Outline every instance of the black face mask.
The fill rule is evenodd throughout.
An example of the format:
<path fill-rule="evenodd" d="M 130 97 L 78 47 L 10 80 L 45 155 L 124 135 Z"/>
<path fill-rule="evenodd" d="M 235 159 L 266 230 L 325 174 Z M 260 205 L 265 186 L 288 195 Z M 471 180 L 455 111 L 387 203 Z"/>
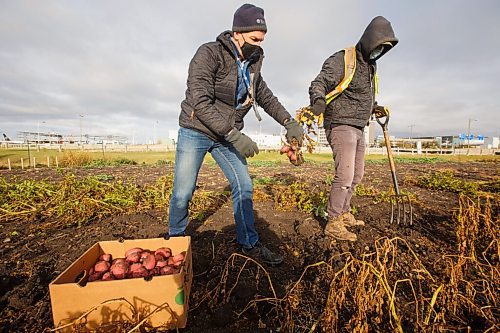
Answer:
<path fill-rule="evenodd" d="M 251 60 L 255 57 L 256 58 L 258 58 L 262 52 L 262 48 L 260 46 L 247 43 L 245 40 L 242 46 L 241 45 L 242 56 L 247 60 Z"/>

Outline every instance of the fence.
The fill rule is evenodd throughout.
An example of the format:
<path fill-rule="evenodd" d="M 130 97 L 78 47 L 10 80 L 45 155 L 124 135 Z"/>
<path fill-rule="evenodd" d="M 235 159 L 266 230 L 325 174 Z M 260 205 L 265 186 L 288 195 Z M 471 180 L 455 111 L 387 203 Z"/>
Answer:
<path fill-rule="evenodd" d="M 175 144 L 139 145 L 65 145 L 10 144 L 6 147 L 4 143 L 3 149 L 7 150 L 26 150 L 28 157 L 19 158 L 13 159 L 9 158 L 4 162 L 0 162 L 0 169 L 8 168 L 10 171 L 14 166 L 21 169 L 43 167 L 59 167 L 59 161 L 57 156 L 43 158 L 43 160 L 39 160 L 35 157 L 30 155 L 30 151 L 40 151 L 40 149 L 52 149 L 60 152 L 65 151 L 103 152 L 164 152 L 175 151 Z M 500 149 L 471 148 L 449 149 L 404 149 L 395 147 L 392 153 L 397 156 L 404 155 L 424 156 L 437 155 L 472 155 L 477 156 L 500 155 Z M 367 155 L 387 155 L 385 147 L 369 147 L 365 150 Z M 319 146 L 315 148 L 314 153 L 331 153 L 331 147 Z M 270 152 L 278 152 L 281 147 L 263 147 L 259 150 Z"/>

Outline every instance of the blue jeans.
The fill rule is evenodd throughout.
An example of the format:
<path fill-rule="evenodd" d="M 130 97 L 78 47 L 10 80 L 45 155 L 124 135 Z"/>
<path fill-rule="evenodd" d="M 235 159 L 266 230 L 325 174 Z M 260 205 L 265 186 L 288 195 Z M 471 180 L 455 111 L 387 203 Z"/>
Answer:
<path fill-rule="evenodd" d="M 206 153 L 210 152 L 212 156 L 223 172 L 230 184 L 232 192 L 232 201 L 234 217 L 236 224 L 237 241 L 243 248 L 251 248 L 257 243 L 259 237 L 254 225 L 253 200 L 253 184 L 248 172 L 247 160 L 239 154 L 232 145 L 226 142 L 215 142 L 207 136 L 197 131 L 181 127 L 178 134 L 174 174 L 174 184 L 169 209 L 169 234 L 173 236 L 184 233 L 188 224 L 188 206 L 194 192 L 199 171 Z"/>

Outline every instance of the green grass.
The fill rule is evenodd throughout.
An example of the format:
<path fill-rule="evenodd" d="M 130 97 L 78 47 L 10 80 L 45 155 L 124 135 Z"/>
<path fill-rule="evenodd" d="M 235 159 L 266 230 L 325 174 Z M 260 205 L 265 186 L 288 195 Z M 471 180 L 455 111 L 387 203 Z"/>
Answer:
<path fill-rule="evenodd" d="M 113 165 L 126 164 L 131 165 L 136 164 L 159 165 L 164 165 L 175 162 L 175 152 L 110 152 L 89 152 L 85 151 L 84 153 L 89 155 L 94 162 L 92 164 L 97 167 L 109 165 Z M 28 150 L 0 149 L 0 167 L 6 168 L 8 163 L 9 158 L 11 162 L 11 166 L 17 168 L 21 167 L 21 158 L 24 158 L 24 165 L 25 169 L 29 165 L 28 158 Z M 37 166 L 47 166 L 47 157 L 49 157 L 51 166 L 55 166 L 55 157 L 57 156 L 60 165 L 66 153 L 50 149 L 42 149 L 38 151 L 30 149 L 31 160 L 35 156 Z M 77 150 L 70 150 L 75 153 L 80 153 L 83 151 Z"/>
<path fill-rule="evenodd" d="M 94 162 L 93 165 L 97 167 L 109 165 L 126 164 L 165 165 L 169 165 L 175 161 L 175 152 L 171 151 L 167 152 L 104 152 L 100 151 L 90 152 L 85 151 Z M 486 162 L 500 162 L 500 155 L 478 156 L 454 156 L 448 155 L 432 156 L 400 155 L 395 157 L 396 163 L 418 163 L 463 162 L 477 161 Z M 283 164 L 288 166 L 289 163 L 285 155 L 281 155 L 277 152 L 262 152 L 252 158 L 247 159 L 250 166 L 273 166 Z M 6 168 L 8 163 L 7 160 L 10 159 L 11 166 L 17 168 L 21 167 L 21 158 L 24 158 L 24 167 L 28 166 L 28 150 L 0 149 L 0 168 Z M 60 164 L 66 153 L 53 149 L 42 149 L 38 151 L 31 149 L 30 153 L 31 158 L 35 157 L 38 166 L 46 166 L 47 162 L 47 157 L 49 157 L 51 166 L 55 165 L 56 155 Z M 328 152 L 323 153 L 304 153 L 306 163 L 332 163 L 332 154 Z M 383 155 L 367 155 L 366 158 L 367 163 L 387 163 L 387 158 Z M 209 165 L 215 165 L 215 162 L 209 153 L 204 161 Z M 81 152 L 78 149 L 73 152 Z"/>

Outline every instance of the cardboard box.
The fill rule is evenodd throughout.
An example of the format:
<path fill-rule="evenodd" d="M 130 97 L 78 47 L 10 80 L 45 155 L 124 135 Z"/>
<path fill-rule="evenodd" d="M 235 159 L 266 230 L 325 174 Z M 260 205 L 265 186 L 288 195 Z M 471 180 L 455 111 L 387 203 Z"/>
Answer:
<path fill-rule="evenodd" d="M 145 319 L 145 324 L 153 327 L 182 328 L 186 326 L 189 296 L 192 279 L 192 259 L 190 241 L 190 237 L 174 237 L 166 240 L 162 238 L 151 239 L 116 241 L 105 241 L 96 243 L 82 255 L 54 280 L 49 285 L 51 303 L 54 323 L 55 327 L 60 327 L 73 322 L 86 312 L 93 309 L 85 318 L 79 321 L 82 328 L 94 330 L 98 327 L 102 327 L 111 322 L 122 322 L 127 321 L 135 323 Z M 155 276 L 149 279 L 138 278 L 108 281 L 87 282 L 89 269 L 94 265 L 101 254 L 109 252 L 114 258 L 123 257 L 126 250 L 136 247 L 153 250 L 163 246 L 170 247 L 174 255 L 186 250 L 185 261 L 179 273 L 173 275 Z M 74 332 L 74 327 L 70 325 L 59 332 Z"/>

